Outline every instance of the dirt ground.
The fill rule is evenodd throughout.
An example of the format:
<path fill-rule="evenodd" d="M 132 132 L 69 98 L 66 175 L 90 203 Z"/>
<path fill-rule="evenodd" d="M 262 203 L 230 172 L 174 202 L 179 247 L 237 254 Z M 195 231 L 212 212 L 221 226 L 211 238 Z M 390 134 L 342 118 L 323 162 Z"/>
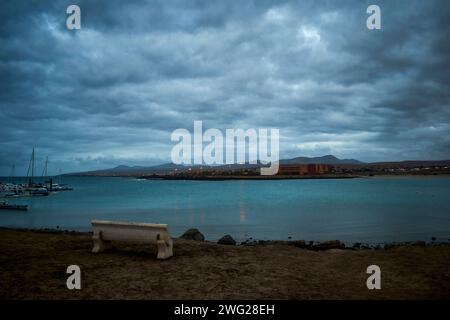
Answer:
<path fill-rule="evenodd" d="M 156 247 L 117 243 L 114 250 L 98 254 L 91 253 L 92 241 L 89 235 L 53 233 L 13 230 L 0 230 L 0 299 L 7 299 L 450 299 L 450 245 L 420 247 L 406 246 L 385 250 L 333 250 L 317 252 L 286 245 L 277 245 L 249 247 L 243 246 L 225 246 L 212 243 L 183 240 L 175 240 L 173 257 L 165 261 L 156 260 Z M 68 290 L 66 286 L 66 268 L 73 264 L 80 265 L 82 290 Z M 381 267 L 381 290 L 368 290 L 366 286 L 366 268 L 373 263 Z"/>

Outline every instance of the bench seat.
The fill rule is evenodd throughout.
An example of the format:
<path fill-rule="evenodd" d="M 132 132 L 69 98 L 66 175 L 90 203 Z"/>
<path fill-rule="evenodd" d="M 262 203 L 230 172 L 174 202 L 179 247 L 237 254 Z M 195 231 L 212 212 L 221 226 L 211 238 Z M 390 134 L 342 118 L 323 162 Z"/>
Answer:
<path fill-rule="evenodd" d="M 93 229 L 93 238 L 94 246 L 92 252 L 97 253 L 101 252 L 111 247 L 111 241 L 119 241 L 150 244 L 156 244 L 158 249 L 157 259 L 165 259 L 170 258 L 173 254 L 173 242 L 170 236 L 167 224 L 136 223 L 132 222 L 109 221 L 103 220 L 92 220 L 91 222 Z"/>

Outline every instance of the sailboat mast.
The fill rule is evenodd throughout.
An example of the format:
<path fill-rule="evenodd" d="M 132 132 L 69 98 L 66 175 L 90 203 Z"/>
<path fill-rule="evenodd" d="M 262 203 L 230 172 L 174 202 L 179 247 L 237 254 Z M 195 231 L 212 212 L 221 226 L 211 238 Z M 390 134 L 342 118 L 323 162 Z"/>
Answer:
<path fill-rule="evenodd" d="M 27 175 L 29 187 L 33 186 L 32 185 L 32 179 L 34 176 L 34 153 L 35 155 L 34 146 L 33 149 L 29 165 L 27 172 Z M 30 170 L 31 172 L 31 177 L 30 174 Z"/>
<path fill-rule="evenodd" d="M 48 175 L 48 156 L 46 156 L 46 159 L 44 167 L 42 174 L 42 177 L 47 177 Z"/>
<path fill-rule="evenodd" d="M 32 180 L 34 178 L 35 164 L 35 150 L 33 146 L 32 157 L 32 158 L 31 162 L 32 161 L 31 165 L 32 167 L 31 166 L 32 173 L 31 171 L 31 176 Z"/>

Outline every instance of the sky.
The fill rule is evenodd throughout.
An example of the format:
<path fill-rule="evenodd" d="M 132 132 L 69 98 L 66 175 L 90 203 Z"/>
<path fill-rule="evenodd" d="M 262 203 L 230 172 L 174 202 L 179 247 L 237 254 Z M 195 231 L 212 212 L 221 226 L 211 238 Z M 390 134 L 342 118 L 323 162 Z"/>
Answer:
<path fill-rule="evenodd" d="M 32 148 L 36 148 L 37 168 L 41 171 L 45 157 L 49 156 L 49 174 L 109 168 L 118 165 L 151 165 L 169 162 L 171 150 L 175 143 L 170 140 L 171 133 L 178 128 L 193 130 L 194 120 L 202 120 L 205 129 L 216 128 L 224 132 L 228 128 L 278 128 L 280 132 L 280 157 L 335 155 L 340 158 L 354 158 L 363 161 L 450 159 L 450 2 L 445 0 L 337 1 L 316 0 L 276 1 L 257 0 L 109 1 L 7 1 L 0 2 L 0 175 L 8 175 L 14 163 L 17 175 L 25 175 Z M 81 9 L 81 30 L 66 29 L 66 7 L 76 3 Z M 381 30 L 370 30 L 366 27 L 367 7 L 376 3 L 381 9 Z"/>

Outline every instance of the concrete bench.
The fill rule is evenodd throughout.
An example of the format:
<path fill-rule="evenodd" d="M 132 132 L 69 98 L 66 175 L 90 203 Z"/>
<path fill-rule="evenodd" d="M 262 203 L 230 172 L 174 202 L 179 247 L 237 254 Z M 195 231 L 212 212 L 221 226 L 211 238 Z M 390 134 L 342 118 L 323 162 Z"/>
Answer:
<path fill-rule="evenodd" d="M 156 244 L 158 249 L 157 259 L 167 259 L 173 255 L 173 243 L 166 224 L 137 223 L 110 221 L 92 220 L 91 222 L 93 229 L 93 238 L 94 246 L 92 252 L 96 253 L 101 252 L 111 247 L 111 241 L 119 241 L 141 243 Z"/>

